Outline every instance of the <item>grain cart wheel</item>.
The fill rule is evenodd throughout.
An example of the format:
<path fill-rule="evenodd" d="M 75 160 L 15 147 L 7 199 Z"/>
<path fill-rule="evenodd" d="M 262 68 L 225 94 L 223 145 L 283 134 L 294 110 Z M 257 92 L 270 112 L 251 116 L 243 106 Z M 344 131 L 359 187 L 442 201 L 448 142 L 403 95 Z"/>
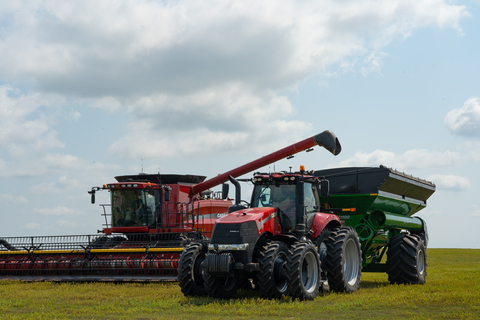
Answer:
<path fill-rule="evenodd" d="M 274 298 L 279 298 L 286 294 L 287 292 L 286 272 L 285 267 L 287 261 L 288 251 L 287 245 L 283 242 L 279 241 L 275 241 L 264 246 L 260 251 L 258 260 L 260 269 L 257 273 L 257 285 L 259 290 L 263 297 L 271 299 Z"/>
<path fill-rule="evenodd" d="M 317 295 L 319 290 L 320 276 L 320 262 L 318 252 L 314 245 L 310 241 L 306 242 L 302 241 L 294 244 L 290 249 L 286 266 L 288 291 L 289 295 L 294 298 L 298 298 L 301 300 L 313 300 Z"/>
<path fill-rule="evenodd" d="M 362 260 L 362 256 L 360 244 L 358 236 L 355 230 L 350 227 L 340 227 L 333 230 L 332 231 L 327 243 L 327 255 L 325 265 L 328 281 L 331 290 L 338 292 L 343 292 L 350 293 L 358 290 L 360 284 Z"/>
<path fill-rule="evenodd" d="M 185 248 L 184 248 L 180 257 L 178 271 L 178 278 L 182 293 L 186 296 L 206 295 L 206 292 L 203 286 L 203 280 L 201 266 L 202 263 L 205 259 L 205 255 L 207 251 L 206 245 L 201 243 L 192 243 Z"/>
<path fill-rule="evenodd" d="M 427 265 L 426 260 L 426 251 L 424 243 L 418 235 L 413 235 L 401 234 L 391 238 L 388 245 L 387 258 L 387 271 L 389 283 L 406 284 L 424 284 L 426 281 L 426 269 Z"/>
<path fill-rule="evenodd" d="M 233 277 L 216 277 L 211 275 L 206 271 L 203 273 L 204 287 L 209 296 L 216 298 L 230 299 L 235 295 L 238 289 L 239 283 L 240 282 L 237 278 Z"/>

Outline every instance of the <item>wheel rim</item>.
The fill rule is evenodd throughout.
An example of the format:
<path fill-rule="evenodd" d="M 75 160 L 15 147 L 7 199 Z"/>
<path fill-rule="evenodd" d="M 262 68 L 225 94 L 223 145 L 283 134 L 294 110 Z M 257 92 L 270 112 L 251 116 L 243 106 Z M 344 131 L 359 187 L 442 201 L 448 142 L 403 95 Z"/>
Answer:
<path fill-rule="evenodd" d="M 304 288 L 308 292 L 313 292 L 316 288 L 318 281 L 318 266 L 316 262 L 315 255 L 311 252 L 307 252 L 304 258 L 302 265 L 302 280 Z"/>
<path fill-rule="evenodd" d="M 285 253 L 282 252 L 278 254 L 279 255 L 275 258 L 274 265 L 274 280 L 276 288 L 279 292 L 283 293 L 287 291 L 287 284 L 285 276 L 285 269 L 284 271 L 286 260 L 287 258 Z"/>
<path fill-rule="evenodd" d="M 420 275 L 423 275 L 425 267 L 425 257 L 423 251 L 424 250 L 419 250 L 417 254 L 417 265 L 418 271 Z"/>
<path fill-rule="evenodd" d="M 346 244 L 345 249 L 345 256 L 344 271 L 346 280 L 349 285 L 353 285 L 356 283 L 359 271 L 359 255 L 357 245 L 353 239 L 349 239 Z"/>
<path fill-rule="evenodd" d="M 227 277 L 222 280 L 224 281 L 220 280 L 222 283 L 222 288 L 226 291 L 230 291 L 234 290 L 234 289 L 236 285 L 237 279 L 233 277 Z"/>
<path fill-rule="evenodd" d="M 319 254 L 320 260 L 323 266 L 324 262 L 325 264 L 327 253 L 327 246 L 324 241 L 319 246 Z"/>

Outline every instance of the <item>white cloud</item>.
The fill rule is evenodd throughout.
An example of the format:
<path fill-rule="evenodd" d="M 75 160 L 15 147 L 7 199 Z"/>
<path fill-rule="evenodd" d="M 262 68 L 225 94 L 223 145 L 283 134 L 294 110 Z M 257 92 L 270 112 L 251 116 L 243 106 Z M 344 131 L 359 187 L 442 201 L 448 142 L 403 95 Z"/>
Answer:
<path fill-rule="evenodd" d="M 20 90 L 9 85 L 0 85 L 0 147 L 3 147 L 10 155 L 19 156 L 23 155 L 25 150 L 41 152 L 53 148 L 61 148 L 65 145 L 56 138 L 56 132 L 50 128 L 52 120 L 48 113 L 52 114 L 65 100 L 56 95 L 35 93 L 36 94 L 22 94 Z"/>
<path fill-rule="evenodd" d="M 130 132 L 112 145 L 109 151 L 122 156 L 135 158 L 140 154 L 144 157 L 168 157 L 178 155 L 200 155 L 215 152 L 225 152 L 240 151 L 247 146 L 255 146 L 256 142 L 265 141 L 277 142 L 280 137 L 288 136 L 288 140 L 302 137 L 313 128 L 309 122 L 282 119 L 290 117 L 295 113 L 293 108 L 288 100 L 269 91 L 259 94 L 253 94 L 246 88 L 238 84 L 227 84 L 219 88 L 211 88 L 183 96 L 160 94 L 141 98 L 130 107 L 130 114 L 134 120 L 130 126 Z"/>
<path fill-rule="evenodd" d="M 38 214 L 46 216 L 77 216 L 82 214 L 84 214 L 74 209 L 62 206 L 56 206 L 58 207 L 48 208 L 36 208 L 33 210 L 35 214 Z"/>
<path fill-rule="evenodd" d="M 30 230 L 38 230 L 43 229 L 41 225 L 42 224 L 32 222 L 27 224 L 26 224 L 24 228 Z"/>
<path fill-rule="evenodd" d="M 470 188 L 470 182 L 468 178 L 463 177 L 455 175 L 448 175 L 437 174 L 433 175 L 427 176 L 427 180 L 434 182 L 439 189 L 458 190 L 456 191 L 464 190 Z"/>
<path fill-rule="evenodd" d="M 64 176 L 60 176 L 58 180 L 53 182 L 47 183 L 42 183 L 38 185 L 34 186 L 30 188 L 33 193 L 45 193 L 49 194 L 52 193 L 58 193 L 63 192 L 67 190 L 72 190 L 79 187 L 79 183 L 78 180 Z"/>
<path fill-rule="evenodd" d="M 425 150 L 427 149 L 413 149 L 401 154 L 397 154 L 388 151 L 378 150 L 368 153 L 357 152 L 352 158 L 340 162 L 339 166 L 374 166 L 385 165 L 385 166 L 400 170 L 415 168 L 421 169 L 439 167 L 444 167 L 452 164 L 460 157 L 458 153 L 449 151 L 444 152 Z"/>
<path fill-rule="evenodd" d="M 461 108 L 454 109 L 449 112 L 448 113 L 445 118 L 445 123 L 447 127 L 451 132 L 463 135 L 480 137 L 480 97 L 470 97 L 464 104 Z"/>
<path fill-rule="evenodd" d="M 17 196 L 9 194 L 0 194 L 0 203 L 13 204 L 23 204 L 28 203 L 28 199 L 22 196 Z"/>
<path fill-rule="evenodd" d="M 12 80 L 31 81 L 44 90 L 79 96 L 124 96 L 128 94 L 150 94 L 154 92 L 192 92 L 227 82 L 241 81 L 259 88 L 277 88 L 292 84 L 335 63 L 358 64 L 359 54 L 366 65 L 379 66 L 380 49 L 397 37 L 406 37 L 416 28 L 433 26 L 459 29 L 459 20 L 468 15 L 465 6 L 448 4 L 441 0 L 425 1 L 389 1 L 380 3 L 376 1 L 318 2 L 312 1 L 299 3 L 289 0 L 271 2 L 253 1 L 192 1 L 162 2 L 146 1 L 126 2 L 108 1 L 100 2 L 91 0 L 79 2 L 51 1 L 34 3 L 22 1 L 15 5 L 1 5 L 1 18 L 10 23 L 0 40 L 0 73 Z"/>
<path fill-rule="evenodd" d="M 147 153 L 152 156 L 186 155 L 201 152 L 231 151 L 230 146 L 248 146 L 247 141 L 254 142 L 277 136 L 288 129 L 291 136 L 299 136 L 310 130 L 312 121 L 291 121 L 287 117 L 296 115 L 287 98 L 277 95 L 279 90 L 295 87 L 301 81 L 322 72 L 328 74 L 338 69 L 357 70 L 363 73 L 380 72 L 383 56 L 382 47 L 399 37 L 407 37 L 415 28 L 428 27 L 453 28 L 461 32 L 458 21 L 469 14 L 465 7 L 447 3 L 441 0 L 415 1 L 400 0 L 384 2 L 370 1 L 324 2 L 287 0 L 271 2 L 253 1 L 208 1 L 204 0 L 165 2 L 146 1 L 126 2 L 89 0 L 80 2 L 49 1 L 32 3 L 26 0 L 10 4 L 0 3 L 0 20 L 6 25 L 0 32 L 0 73 L 5 81 L 27 83 L 37 90 L 74 98 L 78 102 L 112 112 L 127 108 L 133 120 L 128 133 L 111 146 L 110 151 L 118 155 L 136 158 Z M 41 122 L 29 124 L 26 133 L 43 135 L 44 149 L 63 146 L 49 126 Z M 162 149 L 152 150 L 151 141 Z M 74 113 L 72 118 L 78 120 L 80 113 Z M 23 149 L 10 151 L 20 153 Z"/>

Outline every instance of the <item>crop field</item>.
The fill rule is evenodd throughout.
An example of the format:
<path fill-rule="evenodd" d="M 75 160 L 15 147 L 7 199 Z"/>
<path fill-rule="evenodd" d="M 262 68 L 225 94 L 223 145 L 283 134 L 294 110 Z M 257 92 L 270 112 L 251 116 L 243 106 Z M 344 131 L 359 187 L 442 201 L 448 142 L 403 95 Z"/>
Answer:
<path fill-rule="evenodd" d="M 294 301 L 286 297 L 280 300 L 265 300 L 255 291 L 240 291 L 232 300 L 217 300 L 206 297 L 187 298 L 181 293 L 177 283 L 127 283 L 123 284 L 107 283 L 65 283 L 0 281 L 0 312 L 2 319 L 152 319 L 266 319 L 270 318 L 281 319 L 374 319 L 397 318 L 420 319 L 480 319 L 480 250 L 460 249 L 428 249 L 427 283 L 423 285 L 390 285 L 386 274 L 363 273 L 360 290 L 352 294 L 320 293 L 314 301 Z"/>

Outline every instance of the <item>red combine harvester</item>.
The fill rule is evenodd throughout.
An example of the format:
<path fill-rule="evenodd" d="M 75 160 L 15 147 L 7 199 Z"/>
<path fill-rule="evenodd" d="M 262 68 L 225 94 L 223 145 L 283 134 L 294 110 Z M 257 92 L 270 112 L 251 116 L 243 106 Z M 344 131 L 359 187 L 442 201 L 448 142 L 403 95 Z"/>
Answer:
<path fill-rule="evenodd" d="M 208 240 L 217 219 L 227 214 L 232 203 L 226 199 L 229 185 L 223 184 L 222 199 L 218 194 L 214 195 L 209 189 L 224 183 L 231 177 L 238 177 L 304 150 L 310 151 L 315 145 L 323 146 L 329 150 L 340 150 L 340 145 L 335 135 L 328 130 L 210 179 L 204 181 L 205 176 L 189 175 L 141 174 L 116 177 L 117 182 L 94 188 L 89 192 L 94 204 L 96 191 L 106 190 L 110 191 L 111 205 L 111 222 L 97 235 L 26 237 L 0 237 L 0 279 L 44 280 L 59 281 L 157 281 L 176 280 L 178 264 L 183 248 L 194 241 Z"/>

